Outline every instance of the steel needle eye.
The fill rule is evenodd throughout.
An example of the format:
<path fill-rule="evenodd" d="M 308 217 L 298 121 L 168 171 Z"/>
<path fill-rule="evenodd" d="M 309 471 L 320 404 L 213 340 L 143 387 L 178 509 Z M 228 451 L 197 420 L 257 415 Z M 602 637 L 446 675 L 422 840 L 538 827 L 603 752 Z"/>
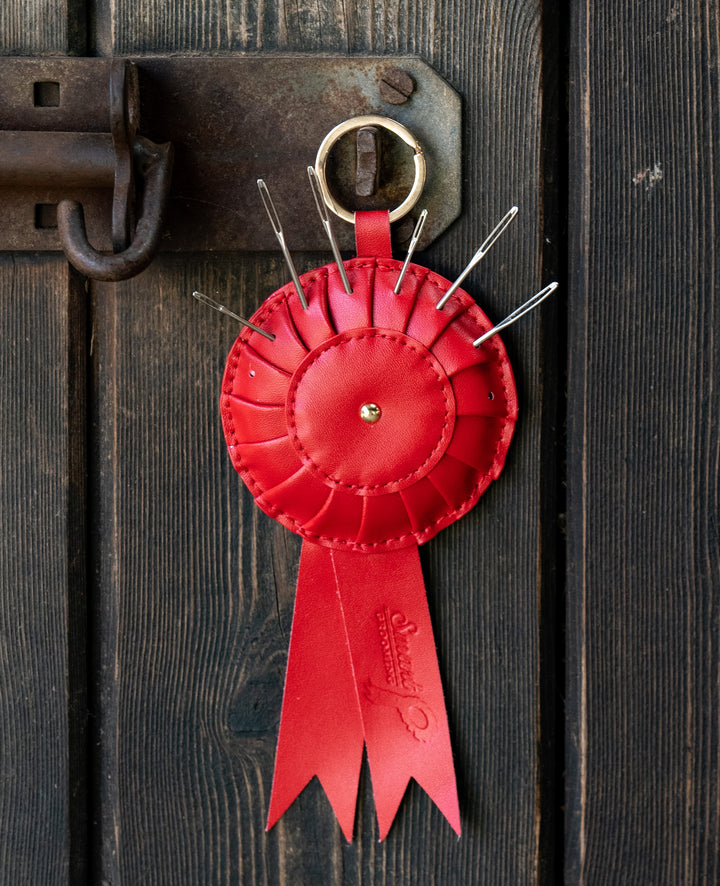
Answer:
<path fill-rule="evenodd" d="M 512 324 L 525 314 L 536 307 L 547 297 L 558 288 L 558 282 L 552 282 L 537 293 L 519 307 L 498 324 L 486 332 L 473 342 L 473 346 L 477 348 L 495 334 Z"/>
<path fill-rule="evenodd" d="M 219 312 L 228 316 L 240 322 L 241 324 L 250 328 L 271 341 L 275 341 L 275 335 L 266 331 L 240 316 L 214 300 L 205 294 L 195 290 L 192 294 L 197 300 Z"/>
<path fill-rule="evenodd" d="M 334 235 L 328 213 L 327 208 L 316 172 L 313 166 L 308 166 L 307 171 L 313 195 L 320 218 L 329 240 L 333 254 L 346 294 L 352 294 L 352 289 L 349 282 L 337 242 Z"/>
<path fill-rule="evenodd" d="M 294 264 L 285 240 L 284 234 L 277 211 L 273 202 L 266 184 L 262 178 L 258 178 L 257 184 L 264 206 L 282 251 L 303 309 L 308 309 L 307 301 Z"/>
<path fill-rule="evenodd" d="M 393 292 L 397 295 L 400 291 L 404 277 L 422 231 L 428 214 L 427 209 L 423 209 L 419 217 L 412 235 L 405 260 Z"/>
<path fill-rule="evenodd" d="M 437 310 L 442 309 L 450 298 L 470 272 L 480 261 L 518 213 L 518 206 L 513 206 L 495 227 L 484 241 L 460 275 L 436 305 Z"/>

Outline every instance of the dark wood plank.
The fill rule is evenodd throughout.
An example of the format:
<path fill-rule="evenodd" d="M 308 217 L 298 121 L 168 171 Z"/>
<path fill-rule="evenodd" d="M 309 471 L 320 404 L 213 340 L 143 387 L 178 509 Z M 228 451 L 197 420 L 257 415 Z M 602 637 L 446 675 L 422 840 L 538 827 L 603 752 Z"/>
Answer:
<path fill-rule="evenodd" d="M 28 56 L 45 54 L 66 55 L 83 55 L 86 50 L 86 0 L 5 0 L 0 7 L 0 54 Z"/>
<path fill-rule="evenodd" d="M 67 265 L 57 258 L 36 259 L 0 260 L 3 296 L 0 307 L 4 344 L 0 352 L 0 427 L 2 431 L 2 471 L 0 481 L 0 782 L 0 870 L 7 883 L 65 883 L 73 856 L 73 871 L 84 825 L 83 763 L 84 747 L 71 739 L 85 721 L 81 688 L 85 676 L 68 635 L 83 635 L 82 615 L 70 622 L 84 596 L 82 573 L 84 541 L 78 516 L 77 473 L 69 453 L 70 437 L 76 426 L 71 407 L 72 382 L 69 371 L 70 348 Z"/>
<path fill-rule="evenodd" d="M 9 883 L 60 883 L 84 878 L 86 821 L 85 724 L 87 719 L 85 649 L 85 538 L 84 534 L 85 452 L 85 287 L 61 257 L 4 256 L 0 257 L 0 321 L 4 342 L 0 352 L 0 427 L 2 454 L 0 461 L 0 843 L 0 878 Z M 85 36 L 84 2 L 77 0 L 47 0 L 35 3 L 7 0 L 0 10 L 0 55 L 44 53 L 69 54 L 83 51 Z"/>
<path fill-rule="evenodd" d="M 719 671 L 720 667 L 718 488 L 720 409 L 716 336 L 719 277 L 716 259 L 719 105 L 718 60 L 720 22 L 717 4 L 646 3 L 627 6 L 573 2 L 571 191 L 571 244 L 570 345 L 568 665 L 569 726 L 567 883 L 716 883 L 720 877 Z"/>
<path fill-rule="evenodd" d="M 100 711 L 105 776 L 102 874 L 112 882 L 414 883 L 442 875 L 443 883 L 531 883 L 538 877 L 538 677 L 539 633 L 538 519 L 545 493 L 540 459 L 544 410 L 540 326 L 530 321 L 506 336 L 521 393 L 522 417 L 506 471 L 473 512 L 423 549 L 423 561 L 447 699 L 459 780 L 464 833 L 459 842 L 422 791 L 411 788 L 386 843 L 378 844 L 369 780 L 365 776 L 354 844 L 346 846 L 318 784 L 310 786 L 271 833 L 264 834 L 300 541 L 258 512 L 227 459 L 216 409 L 223 363 L 236 330 L 191 301 L 193 288 L 219 293 L 238 309 L 250 311 L 287 276 L 279 257 L 206 256 L 186 259 L 163 256 L 144 275 L 127 284 L 94 287 L 98 480 L 97 515 L 101 598 Z M 100 17 L 96 45 L 115 54 L 195 50 L 405 52 L 423 55 L 465 96 L 466 211 L 454 230 L 424 256 L 424 262 L 452 279 L 493 224 L 516 201 L 522 216 L 467 285 L 490 315 L 498 319 L 541 282 L 541 6 L 537 2 L 428 4 L 401 11 L 395 4 L 247 4 L 229 14 L 217 4 L 178 3 L 172 21 L 157 13 L 153 4 L 115 0 Z M 303 269 L 328 261 L 325 255 L 297 257 Z"/>

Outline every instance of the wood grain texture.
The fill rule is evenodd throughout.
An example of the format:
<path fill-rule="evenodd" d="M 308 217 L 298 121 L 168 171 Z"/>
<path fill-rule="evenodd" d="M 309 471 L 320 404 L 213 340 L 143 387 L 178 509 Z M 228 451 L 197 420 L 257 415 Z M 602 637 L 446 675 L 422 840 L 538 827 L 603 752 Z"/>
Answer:
<path fill-rule="evenodd" d="M 423 792 L 411 786 L 387 841 L 379 845 L 368 776 L 364 776 L 354 844 L 346 846 L 318 783 L 312 783 L 269 835 L 264 834 L 300 541 L 259 512 L 229 464 L 216 408 L 224 360 L 236 330 L 189 299 L 196 287 L 250 313 L 287 275 L 278 256 L 181 258 L 162 257 L 140 278 L 117 287 L 95 286 L 93 304 L 98 478 L 96 493 L 101 642 L 98 689 L 102 761 L 101 874 L 114 883 L 420 883 L 437 878 L 448 884 L 535 882 L 539 870 L 538 801 L 539 518 L 543 497 L 541 424 L 549 393 L 543 392 L 540 326 L 529 320 L 506 337 L 521 394 L 522 417 L 505 472 L 473 512 L 422 550 L 460 784 L 464 835 L 459 842 Z M 97 50 L 116 54 L 167 51 L 409 52 L 425 57 L 463 94 L 465 105 L 465 213 L 457 226 L 420 260 L 452 279 L 497 219 L 516 201 L 522 216 L 467 284 L 485 310 L 498 319 L 539 286 L 541 271 L 541 40 L 538 2 L 402 4 L 268 3 L 173 5 L 116 0 L 98 14 Z M 302 269 L 325 263 L 329 255 L 297 256 Z"/>
<path fill-rule="evenodd" d="M 650 2 L 633 6 L 573 2 L 571 145 L 571 272 L 569 429 L 568 804 L 567 883 L 667 884 L 716 883 L 720 877 L 720 608 L 720 550 L 717 524 L 720 411 L 716 332 L 719 277 L 716 255 L 719 107 L 718 60 L 720 23 L 717 5 Z"/>
<path fill-rule="evenodd" d="M 4 260 L 0 261 L 0 321 L 4 342 L 0 352 L 0 427 L 2 431 L 2 457 L 0 461 L 0 870 L 4 883 L 66 883 L 71 853 L 71 810 L 78 790 L 83 748 L 71 747 L 69 737 L 70 707 L 77 702 L 68 645 L 68 582 L 81 541 L 74 534 L 67 441 L 70 433 L 68 362 L 68 276 L 65 263 L 55 259 Z"/>
<path fill-rule="evenodd" d="M 0 684 L 0 881 L 10 883 L 63 883 L 84 878 L 86 819 L 86 664 L 84 496 L 85 492 L 85 286 L 61 257 L 0 256 L 0 327 L 4 333 L 0 354 Z M 9 1 L 0 4 L 0 55 L 77 53 L 83 50 L 85 34 L 84 3 L 75 0 Z"/>
<path fill-rule="evenodd" d="M 84 55 L 86 44 L 86 0 L 4 0 L 0 7 L 0 55 Z"/>

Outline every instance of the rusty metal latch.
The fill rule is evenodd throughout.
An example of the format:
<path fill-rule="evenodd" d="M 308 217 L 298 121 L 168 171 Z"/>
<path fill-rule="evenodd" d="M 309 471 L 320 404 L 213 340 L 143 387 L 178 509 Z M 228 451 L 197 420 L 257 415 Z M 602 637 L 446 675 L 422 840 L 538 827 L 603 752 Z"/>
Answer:
<path fill-rule="evenodd" d="M 362 116 L 390 118 L 414 134 L 427 160 L 427 180 L 417 212 L 396 223 L 393 233 L 398 248 L 406 247 L 421 208 L 429 210 L 418 249 L 425 249 L 459 216 L 462 204 L 461 99 L 451 86 L 422 60 L 414 57 L 244 56 L 142 56 L 125 61 L 108 58 L 0 58 L 0 250 L 66 251 L 71 262 L 91 277 L 118 280 L 141 271 L 154 252 L 253 251 L 277 250 L 272 230 L 256 221 L 262 209 L 254 182 L 263 177 L 283 209 L 283 220 L 293 251 L 324 251 L 327 247 L 325 232 L 317 220 L 311 190 L 301 185 L 324 137 L 345 119 Z M 338 203 L 351 210 L 392 208 L 402 203 L 412 186 L 415 173 L 412 149 L 391 132 L 378 128 L 339 137 L 327 160 L 327 179 Z M 354 247 L 353 227 L 339 221 L 334 228 L 340 250 Z"/>
<path fill-rule="evenodd" d="M 170 183 L 173 153 L 171 144 L 156 144 L 138 135 L 139 97 L 137 69 L 131 62 L 119 59 L 111 61 L 109 88 L 109 132 L 17 131 L 0 131 L 0 186 L 21 189 L 26 186 L 46 186 L 55 189 L 112 187 L 112 255 L 105 255 L 93 248 L 88 240 L 82 203 L 74 199 L 61 199 L 57 204 L 57 227 L 63 249 L 70 263 L 87 276 L 97 280 L 116 281 L 134 276 L 148 266 L 157 250 Z M 50 107 L 59 99 L 51 81 L 37 81 L 35 85 L 35 105 Z M 37 224 L 52 226 L 49 210 L 54 204 L 36 204 Z M 137 205 L 142 207 L 136 222 Z"/>

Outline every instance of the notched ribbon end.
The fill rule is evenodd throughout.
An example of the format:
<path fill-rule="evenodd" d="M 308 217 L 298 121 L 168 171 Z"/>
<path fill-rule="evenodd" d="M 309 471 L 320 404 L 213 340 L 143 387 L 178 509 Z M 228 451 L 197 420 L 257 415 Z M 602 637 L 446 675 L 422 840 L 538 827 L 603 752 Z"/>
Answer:
<path fill-rule="evenodd" d="M 446 712 L 417 546 L 380 554 L 338 551 L 304 541 L 302 550 L 268 825 L 269 829 L 315 776 L 319 780 L 348 842 L 352 841 L 363 748 L 366 747 L 381 842 L 387 836 L 411 778 L 430 796 L 458 835 L 461 829 L 456 784 Z"/>
<path fill-rule="evenodd" d="M 359 772 L 353 790 L 352 785 L 347 785 L 341 789 L 329 787 L 317 773 L 306 781 L 304 785 L 297 790 L 293 789 L 288 793 L 276 793 L 274 785 L 265 831 L 269 832 L 286 812 L 306 787 L 316 778 L 321 786 L 337 820 L 345 839 L 349 844 L 353 841 L 357 794 L 359 781 Z"/>

